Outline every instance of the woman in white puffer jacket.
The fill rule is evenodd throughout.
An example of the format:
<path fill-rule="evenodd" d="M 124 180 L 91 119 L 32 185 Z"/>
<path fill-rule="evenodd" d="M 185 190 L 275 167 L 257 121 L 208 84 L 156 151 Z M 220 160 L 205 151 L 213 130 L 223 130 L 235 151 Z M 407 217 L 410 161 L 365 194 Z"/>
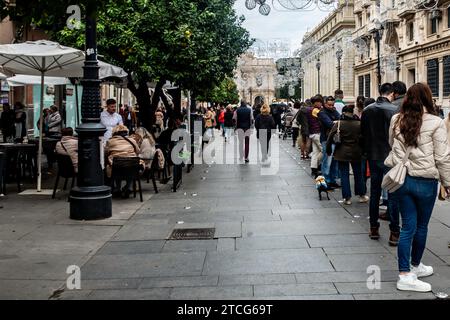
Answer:
<path fill-rule="evenodd" d="M 398 256 L 400 276 L 396 286 L 400 290 L 426 292 L 431 291 L 431 285 L 417 278 L 433 275 L 433 268 L 421 263 L 426 244 L 428 226 L 434 207 L 438 190 L 438 181 L 450 192 L 450 149 L 447 134 L 447 128 L 443 120 L 437 116 L 433 106 L 431 89 L 426 84 L 418 83 L 411 87 L 408 91 L 400 113 L 392 118 L 391 124 L 390 139 L 392 150 L 385 162 L 386 166 L 392 168 L 401 162 L 405 156 L 408 147 L 412 147 L 407 166 L 408 172 L 404 185 L 395 193 L 399 200 L 402 219 L 402 226 L 398 248 Z"/>

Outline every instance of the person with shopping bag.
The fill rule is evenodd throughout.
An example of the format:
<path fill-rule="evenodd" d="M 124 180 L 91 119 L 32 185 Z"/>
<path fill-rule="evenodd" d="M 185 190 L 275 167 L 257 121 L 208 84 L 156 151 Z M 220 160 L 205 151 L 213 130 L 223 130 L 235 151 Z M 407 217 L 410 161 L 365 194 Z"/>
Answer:
<path fill-rule="evenodd" d="M 402 225 L 398 247 L 399 278 L 397 284 L 397 290 L 427 292 L 431 291 L 431 285 L 418 279 L 433 275 L 433 267 L 422 264 L 422 258 L 426 245 L 428 226 L 437 197 L 439 180 L 448 194 L 450 190 L 450 153 L 448 144 L 447 129 L 443 119 L 438 117 L 433 106 L 431 89 L 425 84 L 419 83 L 412 86 L 407 93 L 399 114 L 395 115 L 392 119 L 390 129 L 390 143 L 392 150 L 384 164 L 391 169 L 386 176 L 382 186 L 394 193 L 399 202 L 402 221 Z"/>

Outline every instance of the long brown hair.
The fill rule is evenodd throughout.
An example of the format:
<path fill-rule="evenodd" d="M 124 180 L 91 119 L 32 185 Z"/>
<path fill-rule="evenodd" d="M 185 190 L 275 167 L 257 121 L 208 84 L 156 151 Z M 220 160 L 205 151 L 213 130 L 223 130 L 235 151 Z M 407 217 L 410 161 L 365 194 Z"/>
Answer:
<path fill-rule="evenodd" d="M 400 129 L 400 133 L 403 137 L 407 146 L 411 146 L 418 147 L 418 140 L 423 122 L 424 108 L 431 114 L 436 115 L 436 111 L 433 105 L 432 94 L 431 90 L 427 84 L 421 83 L 417 83 L 408 90 L 400 111 L 400 115 L 395 123 L 395 127 Z"/>

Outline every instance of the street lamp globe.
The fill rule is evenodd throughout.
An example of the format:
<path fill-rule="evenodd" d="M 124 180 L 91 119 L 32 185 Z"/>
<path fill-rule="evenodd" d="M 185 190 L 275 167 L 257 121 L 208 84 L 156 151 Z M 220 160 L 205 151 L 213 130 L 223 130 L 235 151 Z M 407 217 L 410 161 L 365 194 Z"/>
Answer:
<path fill-rule="evenodd" d="M 321 63 L 319 59 L 316 64 L 316 67 L 319 71 L 321 67 Z"/>
<path fill-rule="evenodd" d="M 342 59 L 343 55 L 343 49 L 340 48 L 340 50 L 339 48 L 336 52 L 336 56 L 339 61 Z"/>

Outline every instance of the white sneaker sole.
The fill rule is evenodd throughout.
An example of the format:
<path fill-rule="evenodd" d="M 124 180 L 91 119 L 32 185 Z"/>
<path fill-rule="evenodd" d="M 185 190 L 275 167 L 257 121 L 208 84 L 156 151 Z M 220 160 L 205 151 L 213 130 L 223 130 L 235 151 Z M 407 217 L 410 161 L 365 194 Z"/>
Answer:
<path fill-rule="evenodd" d="M 401 284 L 397 283 L 397 289 L 401 291 L 406 291 L 423 292 L 429 292 L 431 291 L 431 287 L 426 289 L 424 288 L 419 288 L 414 286 L 403 284 Z"/>
<path fill-rule="evenodd" d="M 417 278 L 421 278 L 428 277 L 434 274 L 434 272 L 430 272 L 426 273 L 422 273 L 422 274 L 415 273 L 417 277 Z"/>

